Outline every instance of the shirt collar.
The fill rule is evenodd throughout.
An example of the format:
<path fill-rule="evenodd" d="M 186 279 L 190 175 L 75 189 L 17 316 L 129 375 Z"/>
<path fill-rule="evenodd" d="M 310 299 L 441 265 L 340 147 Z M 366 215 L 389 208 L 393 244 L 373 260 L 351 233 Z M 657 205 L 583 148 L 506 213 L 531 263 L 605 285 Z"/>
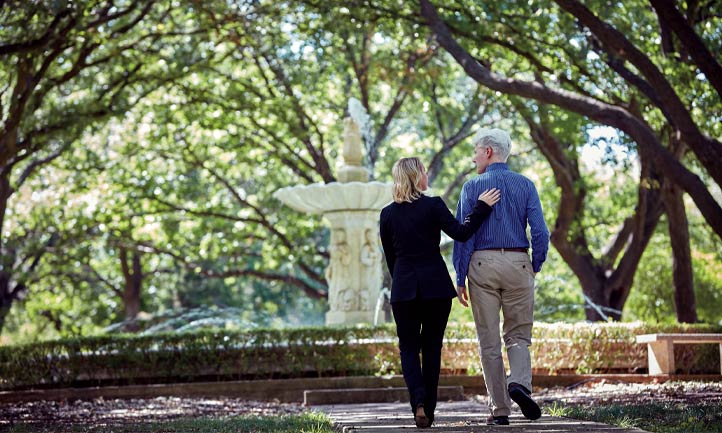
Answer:
<path fill-rule="evenodd" d="M 485 171 L 485 172 L 501 170 L 509 170 L 508 164 L 500 162 L 496 162 L 498 163 L 493 163 L 488 166 L 487 167 Z"/>

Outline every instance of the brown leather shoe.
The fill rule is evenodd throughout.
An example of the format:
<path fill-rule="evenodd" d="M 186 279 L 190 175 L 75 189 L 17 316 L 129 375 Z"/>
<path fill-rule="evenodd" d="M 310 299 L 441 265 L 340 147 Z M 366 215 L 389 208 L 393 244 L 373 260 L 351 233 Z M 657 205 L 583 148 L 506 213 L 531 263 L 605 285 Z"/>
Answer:
<path fill-rule="evenodd" d="M 423 405 L 417 407 L 416 415 L 415 413 L 414 417 L 415 423 L 417 428 L 427 428 L 431 426 L 431 421 L 425 413 Z"/>
<path fill-rule="evenodd" d="M 492 416 L 490 415 L 487 419 L 487 425 L 509 425 L 509 421 L 508 416 Z"/>

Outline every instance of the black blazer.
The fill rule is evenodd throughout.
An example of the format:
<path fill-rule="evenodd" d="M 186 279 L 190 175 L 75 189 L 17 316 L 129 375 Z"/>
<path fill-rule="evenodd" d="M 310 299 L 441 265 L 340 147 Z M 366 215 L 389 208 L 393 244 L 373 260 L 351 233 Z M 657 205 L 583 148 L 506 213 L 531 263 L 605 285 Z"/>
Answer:
<path fill-rule="evenodd" d="M 381 210 L 380 219 L 380 236 L 387 264 L 392 277 L 391 302 L 411 300 L 419 296 L 423 299 L 452 298 L 458 296 L 440 252 L 441 230 L 456 241 L 467 241 L 476 231 L 482 222 L 492 211 L 490 206 L 479 200 L 474 209 L 462 224 L 456 220 L 440 197 L 423 196 L 410 203 L 392 203 Z"/>

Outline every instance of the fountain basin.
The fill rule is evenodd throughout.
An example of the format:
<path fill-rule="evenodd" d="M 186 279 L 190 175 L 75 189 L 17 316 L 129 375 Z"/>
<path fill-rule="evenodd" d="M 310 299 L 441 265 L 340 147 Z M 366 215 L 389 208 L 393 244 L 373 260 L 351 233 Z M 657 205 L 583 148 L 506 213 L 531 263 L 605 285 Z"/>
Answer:
<path fill-rule="evenodd" d="M 326 184 L 320 183 L 287 187 L 278 190 L 272 195 L 285 204 L 298 211 L 313 214 L 325 214 L 331 212 L 348 211 L 375 210 L 379 211 L 392 201 L 391 188 L 391 183 L 374 182 L 349 182 L 345 183 L 335 182 Z"/>

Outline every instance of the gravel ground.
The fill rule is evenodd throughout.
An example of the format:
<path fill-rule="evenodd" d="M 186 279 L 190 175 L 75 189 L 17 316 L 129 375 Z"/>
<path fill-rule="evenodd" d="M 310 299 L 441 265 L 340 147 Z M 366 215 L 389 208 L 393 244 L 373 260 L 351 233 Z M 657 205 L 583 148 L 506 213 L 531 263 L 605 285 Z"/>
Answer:
<path fill-rule="evenodd" d="M 552 388 L 540 390 L 534 393 L 534 397 L 542 404 L 553 404 L 554 402 L 576 404 L 594 403 L 599 404 L 619 404 L 628 403 L 633 404 L 664 402 L 686 403 L 692 405 L 699 402 L 709 403 L 714 402 L 722 403 L 722 383 L 716 382 L 670 382 L 658 384 L 635 384 L 603 381 L 580 383 L 564 388 Z"/>
<path fill-rule="evenodd" d="M 112 399 L 108 400 L 100 398 L 88 401 L 41 401 L 0 405 L 0 425 L 13 423 L 76 424 L 93 424 L 98 423 L 109 424 L 140 423 L 187 418 L 210 417 L 219 418 L 245 415 L 274 416 L 300 413 L 306 411 L 302 405 L 276 402 L 266 402 L 250 401 L 234 398 L 193 398 L 159 397 L 152 399 Z"/>
<path fill-rule="evenodd" d="M 101 398 L 90 401 L 43 401 L 23 403 L 0 404 L 0 427 L 13 423 L 74 424 L 116 424 L 139 423 L 187 418 L 208 417 L 221 418 L 245 415 L 273 416 L 302 413 L 308 409 L 299 404 L 250 401 L 233 398 L 194 398 L 160 397 L 152 399 L 106 400 Z M 667 402 L 680 402 L 688 404 L 718 402 L 722 405 L 722 383 L 672 382 L 661 384 L 636 384 L 602 382 L 578 383 L 570 387 L 541 389 L 533 395 L 542 406 L 558 404 L 607 404 Z M 475 396 L 477 400 L 485 402 L 486 396 Z"/>

